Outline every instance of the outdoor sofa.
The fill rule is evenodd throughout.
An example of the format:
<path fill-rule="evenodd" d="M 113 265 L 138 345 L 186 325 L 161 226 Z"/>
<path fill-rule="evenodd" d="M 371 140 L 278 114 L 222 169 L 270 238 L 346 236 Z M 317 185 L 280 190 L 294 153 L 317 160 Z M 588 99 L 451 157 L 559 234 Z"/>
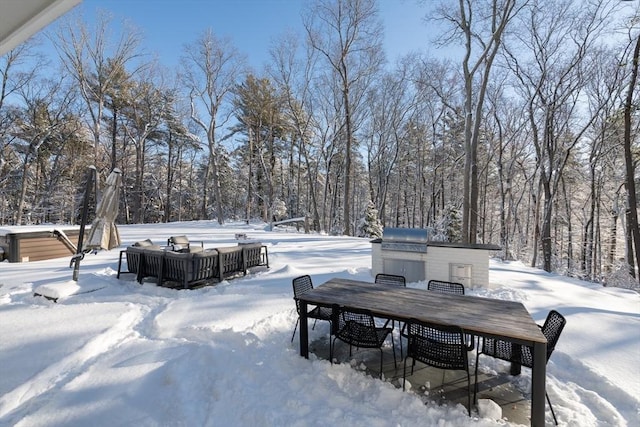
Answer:
<path fill-rule="evenodd" d="M 124 273 L 136 274 L 136 280 L 141 283 L 146 278 L 155 278 L 158 285 L 162 285 L 166 282 L 173 282 L 181 284 L 183 288 L 189 288 L 199 283 L 215 281 L 221 281 L 228 277 L 241 273 L 245 276 L 250 268 L 261 266 L 269 267 L 267 248 L 260 243 L 239 244 L 238 246 L 209 249 L 198 249 L 194 251 L 171 251 L 171 246 L 165 247 L 153 244 L 149 239 L 135 243 L 120 252 L 117 277 Z M 123 270 L 122 260 L 124 255 L 128 270 Z"/>

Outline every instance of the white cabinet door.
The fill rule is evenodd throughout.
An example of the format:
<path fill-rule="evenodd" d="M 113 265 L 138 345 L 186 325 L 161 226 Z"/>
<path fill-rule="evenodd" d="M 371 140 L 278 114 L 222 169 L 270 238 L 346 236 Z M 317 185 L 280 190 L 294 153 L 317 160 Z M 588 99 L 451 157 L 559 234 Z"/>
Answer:
<path fill-rule="evenodd" d="M 472 282 L 471 283 L 472 273 L 472 264 L 450 263 L 449 265 L 450 273 L 450 277 L 449 281 L 463 284 L 467 288 L 471 288 Z"/>

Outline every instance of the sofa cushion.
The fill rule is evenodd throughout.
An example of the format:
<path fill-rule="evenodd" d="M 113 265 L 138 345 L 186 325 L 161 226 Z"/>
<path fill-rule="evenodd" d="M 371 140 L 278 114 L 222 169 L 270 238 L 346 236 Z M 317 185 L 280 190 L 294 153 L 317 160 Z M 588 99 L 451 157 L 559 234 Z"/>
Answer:
<path fill-rule="evenodd" d="M 195 252 L 191 252 L 194 258 L 200 258 L 205 257 L 218 255 L 218 250 L 216 249 L 206 249 Z"/>
<path fill-rule="evenodd" d="M 189 240 L 186 235 L 182 235 L 178 236 L 174 236 L 170 237 L 169 241 L 171 244 L 178 245 L 186 247 L 189 246 Z"/>
<path fill-rule="evenodd" d="M 137 247 L 144 247 L 155 246 L 153 242 L 149 239 L 145 239 L 145 240 L 135 242 L 132 246 Z"/>
<path fill-rule="evenodd" d="M 242 248 L 241 246 L 232 246 L 228 247 L 222 247 L 216 248 L 218 252 L 222 254 L 226 254 L 238 252 L 241 252 Z"/>

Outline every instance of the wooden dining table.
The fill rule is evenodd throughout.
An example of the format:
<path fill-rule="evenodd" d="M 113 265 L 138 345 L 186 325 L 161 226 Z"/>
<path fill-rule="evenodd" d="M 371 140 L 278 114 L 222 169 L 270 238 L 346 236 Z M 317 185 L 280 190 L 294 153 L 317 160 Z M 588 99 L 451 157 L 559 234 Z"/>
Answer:
<path fill-rule="evenodd" d="M 445 325 L 455 325 L 461 327 L 466 333 L 482 337 L 496 338 L 518 344 L 531 346 L 533 350 L 532 386 L 531 395 L 531 426 L 545 426 L 545 399 L 546 355 L 547 341 L 540 329 L 522 303 L 467 295 L 457 295 L 434 292 L 421 289 L 378 285 L 373 283 L 339 278 L 332 278 L 323 284 L 298 297 L 300 305 L 300 355 L 308 359 L 308 328 L 307 305 L 314 305 L 327 307 L 338 306 L 370 310 L 375 316 L 405 322 L 411 319 Z"/>

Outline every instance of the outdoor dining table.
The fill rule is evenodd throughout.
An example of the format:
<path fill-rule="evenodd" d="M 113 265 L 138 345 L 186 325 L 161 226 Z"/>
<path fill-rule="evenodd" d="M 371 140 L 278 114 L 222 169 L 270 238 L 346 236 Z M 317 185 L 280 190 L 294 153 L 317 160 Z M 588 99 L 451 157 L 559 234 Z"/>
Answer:
<path fill-rule="evenodd" d="M 522 303 L 467 295 L 456 295 L 433 292 L 422 289 L 387 286 L 347 279 L 333 278 L 299 297 L 300 307 L 300 355 L 308 359 L 308 327 L 307 304 L 329 307 L 336 305 L 347 307 L 370 310 L 376 317 L 391 319 L 402 322 L 412 319 L 439 324 L 460 326 L 466 333 L 481 337 L 497 338 L 514 343 L 533 347 L 533 358 L 531 404 L 531 425 L 536 427 L 545 425 L 545 399 L 546 353 L 547 341 L 540 329 Z"/>

